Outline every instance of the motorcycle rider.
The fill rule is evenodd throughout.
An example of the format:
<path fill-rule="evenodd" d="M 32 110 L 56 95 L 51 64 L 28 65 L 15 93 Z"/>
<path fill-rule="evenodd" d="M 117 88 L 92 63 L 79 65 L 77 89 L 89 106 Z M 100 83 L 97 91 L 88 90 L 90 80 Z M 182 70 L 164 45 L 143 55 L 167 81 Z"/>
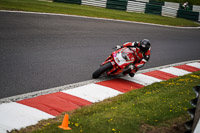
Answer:
<path fill-rule="evenodd" d="M 139 68 L 143 67 L 146 62 L 148 62 L 149 58 L 150 58 L 151 44 L 149 40 L 148 39 L 144 39 L 139 42 L 128 42 L 124 44 L 121 46 L 118 45 L 115 47 L 117 50 L 124 47 L 127 47 L 135 53 L 137 58 L 136 59 L 136 63 L 131 64 L 129 65 L 129 69 L 123 73 L 124 75 L 129 74 L 129 76 L 133 77 L 138 70 Z"/>

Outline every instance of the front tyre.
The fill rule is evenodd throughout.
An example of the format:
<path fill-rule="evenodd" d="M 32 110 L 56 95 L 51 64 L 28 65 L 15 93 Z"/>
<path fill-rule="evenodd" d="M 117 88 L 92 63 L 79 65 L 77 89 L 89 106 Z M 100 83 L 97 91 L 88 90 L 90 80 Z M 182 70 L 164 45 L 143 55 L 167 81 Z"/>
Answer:
<path fill-rule="evenodd" d="M 109 70 L 112 69 L 113 66 L 112 66 L 111 62 L 110 62 L 106 63 L 106 64 L 102 66 L 94 72 L 92 76 L 94 79 L 99 77 L 100 75 Z"/>

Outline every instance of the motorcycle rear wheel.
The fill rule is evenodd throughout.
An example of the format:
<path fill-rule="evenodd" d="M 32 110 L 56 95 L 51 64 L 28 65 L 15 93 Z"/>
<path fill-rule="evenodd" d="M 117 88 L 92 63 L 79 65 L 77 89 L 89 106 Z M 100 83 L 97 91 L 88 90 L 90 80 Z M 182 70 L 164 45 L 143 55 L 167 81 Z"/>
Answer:
<path fill-rule="evenodd" d="M 111 62 L 108 62 L 108 63 L 102 66 L 93 73 L 92 77 L 95 79 L 99 77 L 100 75 L 109 70 L 112 69 L 113 66 L 112 66 Z"/>

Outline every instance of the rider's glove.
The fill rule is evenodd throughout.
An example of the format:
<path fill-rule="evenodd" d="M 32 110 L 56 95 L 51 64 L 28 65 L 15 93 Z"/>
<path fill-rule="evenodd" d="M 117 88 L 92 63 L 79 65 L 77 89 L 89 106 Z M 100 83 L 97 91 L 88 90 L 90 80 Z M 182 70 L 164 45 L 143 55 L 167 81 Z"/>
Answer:
<path fill-rule="evenodd" d="M 129 69 L 133 70 L 135 67 L 135 66 L 131 64 L 130 66 L 129 64 Z"/>
<path fill-rule="evenodd" d="M 115 49 L 117 50 L 121 48 L 121 46 L 117 45 L 116 45 Z"/>

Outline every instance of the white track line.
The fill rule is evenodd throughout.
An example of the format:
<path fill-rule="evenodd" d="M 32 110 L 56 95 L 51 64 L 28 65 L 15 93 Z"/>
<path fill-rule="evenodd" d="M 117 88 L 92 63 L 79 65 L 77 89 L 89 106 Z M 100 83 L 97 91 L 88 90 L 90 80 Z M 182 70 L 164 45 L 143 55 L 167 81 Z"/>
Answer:
<path fill-rule="evenodd" d="M 42 95 L 58 92 L 66 90 L 71 89 L 85 85 L 102 81 L 109 80 L 109 78 L 103 78 L 99 79 L 93 79 L 81 82 L 70 84 L 53 88 L 48 89 L 44 90 L 38 91 L 33 92 L 19 95 L 9 97 L 0 99 L 0 104 L 3 103 L 5 103 L 17 101 L 30 98 L 36 97 Z M 138 71 L 137 74 L 148 72 L 156 70 L 160 70 L 161 69 L 170 67 L 175 66 L 181 65 L 185 64 L 195 66 L 193 67 L 197 66 L 195 67 L 200 67 L 199 64 L 200 66 L 200 60 L 195 60 L 191 61 L 188 61 L 177 63 L 161 66 L 153 68 L 146 69 Z M 141 82 L 137 80 L 137 81 L 134 82 L 143 83 Z"/>
<path fill-rule="evenodd" d="M 130 21 L 123 20 L 111 19 L 104 18 L 90 17 L 85 16 L 71 15 L 64 14 L 48 13 L 35 12 L 23 11 L 14 11 L 4 10 L 0 10 L 0 12 L 4 12 L 17 13 L 22 13 L 31 14 L 46 15 L 61 16 L 68 17 L 72 17 L 83 18 L 90 19 L 101 20 L 110 21 L 121 22 L 128 23 L 139 24 L 146 25 L 155 26 L 164 27 L 171 28 L 186 29 L 200 29 L 200 27 L 182 27 L 174 26 L 164 25 L 158 24 L 146 23 L 142 22 Z"/>

